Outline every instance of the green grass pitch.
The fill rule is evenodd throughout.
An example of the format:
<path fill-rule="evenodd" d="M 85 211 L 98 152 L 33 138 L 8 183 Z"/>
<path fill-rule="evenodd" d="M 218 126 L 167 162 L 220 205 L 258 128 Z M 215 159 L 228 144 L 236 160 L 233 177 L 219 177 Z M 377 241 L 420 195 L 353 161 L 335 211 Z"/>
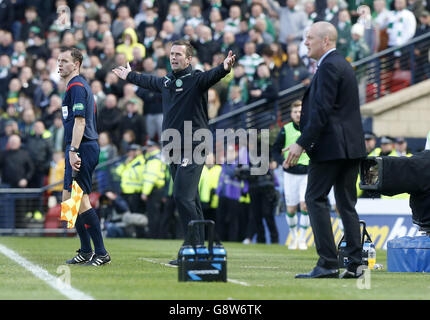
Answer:
<path fill-rule="evenodd" d="M 281 245 L 245 245 L 238 243 L 224 243 L 227 253 L 227 283 L 203 282 L 178 282 L 178 268 L 166 266 L 167 261 L 174 259 L 181 242 L 177 240 L 119 239 L 106 239 L 105 244 L 112 258 L 112 264 L 97 268 L 77 266 L 70 266 L 70 283 L 72 287 L 98 300 L 110 299 L 115 300 L 223 300 L 231 299 L 246 300 L 303 300 L 338 299 L 343 300 L 414 299 L 430 299 L 430 275 L 422 273 L 390 273 L 386 271 L 386 251 L 377 250 L 377 263 L 383 264 L 384 269 L 371 271 L 366 283 L 351 279 L 293 279 L 296 273 L 311 271 L 317 260 L 314 246 L 304 251 L 292 251 Z M 71 258 L 79 246 L 79 239 L 73 238 L 0 237 L 0 245 L 13 250 L 22 257 L 46 270 L 54 277 L 60 277 L 59 267 L 65 265 L 65 260 Z M 0 253 L 0 299 L 25 299 L 46 300 L 67 298 L 12 260 Z"/>

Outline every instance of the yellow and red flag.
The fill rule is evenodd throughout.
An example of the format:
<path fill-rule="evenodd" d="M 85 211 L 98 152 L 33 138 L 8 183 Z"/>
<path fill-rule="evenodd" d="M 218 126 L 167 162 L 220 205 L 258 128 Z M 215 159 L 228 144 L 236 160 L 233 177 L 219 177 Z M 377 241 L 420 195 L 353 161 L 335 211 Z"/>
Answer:
<path fill-rule="evenodd" d="M 67 228 L 70 229 L 74 227 L 78 214 L 81 202 L 83 195 L 83 191 L 76 181 L 75 179 L 72 184 L 71 198 L 61 203 L 61 220 L 67 221 Z"/>

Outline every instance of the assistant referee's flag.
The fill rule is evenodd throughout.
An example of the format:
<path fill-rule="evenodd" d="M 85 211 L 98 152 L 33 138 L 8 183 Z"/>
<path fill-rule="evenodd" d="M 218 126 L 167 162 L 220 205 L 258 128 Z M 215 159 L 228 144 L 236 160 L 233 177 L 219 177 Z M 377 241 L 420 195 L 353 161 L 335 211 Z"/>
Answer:
<path fill-rule="evenodd" d="M 67 221 L 67 228 L 70 229 L 74 227 L 78 214 L 81 202 L 83 195 L 83 191 L 75 179 L 73 179 L 71 195 L 71 198 L 61 203 L 61 220 Z"/>

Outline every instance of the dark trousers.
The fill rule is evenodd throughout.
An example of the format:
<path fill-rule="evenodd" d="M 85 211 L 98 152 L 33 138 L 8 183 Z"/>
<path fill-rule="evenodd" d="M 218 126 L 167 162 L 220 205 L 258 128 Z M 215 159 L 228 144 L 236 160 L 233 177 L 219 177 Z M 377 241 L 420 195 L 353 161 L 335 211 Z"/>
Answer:
<path fill-rule="evenodd" d="M 154 239 L 161 238 L 163 234 L 162 233 L 162 223 L 161 225 L 162 220 L 161 207 L 162 202 L 163 190 L 155 187 L 154 188 L 149 196 L 148 195 L 146 206 L 147 210 L 148 222 L 149 233 L 149 237 Z"/>
<path fill-rule="evenodd" d="M 361 254 L 362 250 L 361 245 L 359 219 L 355 207 L 357 200 L 356 183 L 359 165 L 360 160 L 335 160 L 316 163 L 311 162 L 309 166 L 307 187 L 305 199 L 307 205 L 310 221 L 314 236 L 316 248 L 319 258 L 317 265 L 324 268 L 333 269 L 338 267 L 337 251 L 333 234 L 330 215 L 330 210 L 327 197 L 332 186 L 334 186 L 334 193 L 338 210 L 344 226 L 344 232 L 347 245 L 346 254 L 350 259 L 349 270 L 354 271 L 361 262 Z"/>
<path fill-rule="evenodd" d="M 279 239 L 278 231 L 276 225 L 274 218 L 274 205 L 270 190 L 263 188 L 256 188 L 250 190 L 251 207 L 251 211 L 255 223 L 257 235 L 257 243 L 266 243 L 265 229 L 264 228 L 263 219 L 264 219 L 269 230 L 271 243 L 274 244 L 278 243 Z"/>
<path fill-rule="evenodd" d="M 204 165 L 193 163 L 184 166 L 180 164 L 171 164 L 170 167 L 171 174 L 173 181 L 173 198 L 174 198 L 181 222 L 184 234 L 185 240 L 184 244 L 188 244 L 192 242 L 199 244 L 204 244 L 204 225 L 197 226 L 193 235 L 188 234 L 188 225 L 191 220 L 204 220 L 203 212 L 198 191 L 198 186 L 203 166 Z"/>
<path fill-rule="evenodd" d="M 238 200 L 230 199 L 225 197 L 219 196 L 219 202 L 218 207 L 216 213 L 216 234 L 217 234 L 216 238 L 222 241 L 239 241 L 239 215 L 240 205 Z"/>

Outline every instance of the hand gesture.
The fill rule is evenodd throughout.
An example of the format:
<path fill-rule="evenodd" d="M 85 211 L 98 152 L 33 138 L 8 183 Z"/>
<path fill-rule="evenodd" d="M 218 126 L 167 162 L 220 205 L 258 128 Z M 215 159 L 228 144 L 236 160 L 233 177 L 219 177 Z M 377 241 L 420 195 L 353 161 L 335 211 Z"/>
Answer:
<path fill-rule="evenodd" d="M 127 77 L 130 72 L 132 71 L 129 63 L 127 63 L 127 67 L 120 66 L 112 70 L 112 72 L 120 78 L 124 80 L 126 80 Z"/>
<path fill-rule="evenodd" d="M 283 163 L 283 166 L 286 170 L 288 168 L 296 165 L 300 157 L 304 150 L 299 144 L 295 143 L 281 150 L 284 152 L 289 151 L 287 158 Z"/>
<path fill-rule="evenodd" d="M 228 55 L 224 61 L 224 68 L 226 71 L 230 71 L 232 66 L 234 65 L 236 57 L 237 56 L 233 54 L 231 50 L 230 50 L 228 54 Z"/>

